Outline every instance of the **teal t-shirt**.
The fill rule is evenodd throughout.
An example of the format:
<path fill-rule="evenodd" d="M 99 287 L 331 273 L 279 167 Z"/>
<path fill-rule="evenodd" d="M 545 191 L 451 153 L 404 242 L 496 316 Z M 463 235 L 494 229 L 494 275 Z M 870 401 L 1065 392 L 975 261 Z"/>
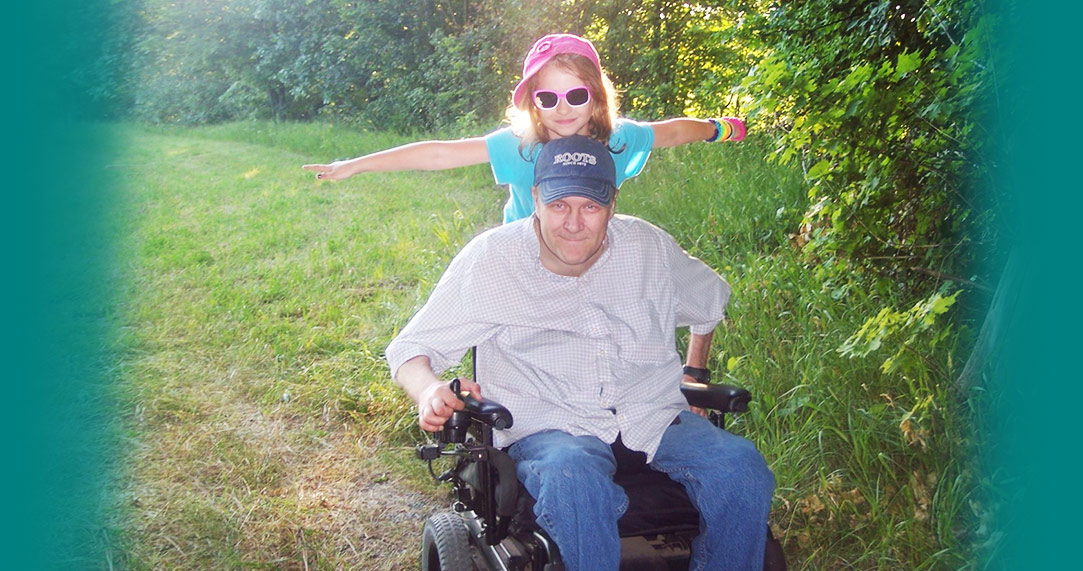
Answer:
<path fill-rule="evenodd" d="M 490 133 L 485 137 L 492 169 L 496 183 L 508 185 L 509 197 L 504 209 L 504 224 L 532 215 L 534 209 L 531 192 L 534 176 L 534 163 L 540 151 L 540 145 L 528 146 L 520 151 L 521 139 L 512 132 L 509 126 Z M 647 124 L 619 118 L 610 139 L 609 147 L 617 152 L 612 153 L 616 168 L 616 182 L 618 187 L 627 179 L 638 175 L 644 167 L 653 146 L 654 130 Z"/>

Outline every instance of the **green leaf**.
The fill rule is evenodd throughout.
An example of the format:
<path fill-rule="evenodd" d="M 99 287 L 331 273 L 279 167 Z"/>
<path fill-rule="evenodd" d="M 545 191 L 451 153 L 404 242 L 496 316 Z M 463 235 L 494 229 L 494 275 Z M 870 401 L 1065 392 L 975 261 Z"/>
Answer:
<path fill-rule="evenodd" d="M 831 171 L 833 164 L 827 160 L 821 160 L 808 170 L 807 177 L 810 180 L 816 180 L 822 177 Z"/>
<path fill-rule="evenodd" d="M 909 73 L 919 68 L 923 62 L 923 58 L 921 54 L 917 52 L 902 52 L 898 57 L 895 74 L 895 81 Z"/>
<path fill-rule="evenodd" d="M 945 313 L 954 303 L 957 297 L 960 292 L 958 291 L 953 294 L 944 298 L 938 294 L 934 296 L 932 312 L 937 315 Z"/>

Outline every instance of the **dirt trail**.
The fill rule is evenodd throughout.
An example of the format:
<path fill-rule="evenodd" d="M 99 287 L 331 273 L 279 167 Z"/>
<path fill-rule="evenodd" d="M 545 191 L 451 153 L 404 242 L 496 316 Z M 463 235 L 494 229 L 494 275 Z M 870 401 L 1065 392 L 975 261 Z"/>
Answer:
<path fill-rule="evenodd" d="M 134 550 L 125 557 L 137 568 L 220 569 L 254 566 L 281 569 L 343 569 L 392 570 L 417 568 L 421 529 L 427 516 L 447 505 L 446 489 L 421 489 L 390 469 L 376 454 L 377 444 L 368 437 L 359 437 L 356 427 L 333 425 L 325 420 L 293 415 L 283 409 L 264 411 L 229 390 L 217 393 L 202 392 L 201 413 L 165 418 L 147 425 L 126 496 L 135 509 Z M 405 457 L 413 451 L 394 450 Z"/>
<path fill-rule="evenodd" d="M 267 419 L 258 413 L 246 419 L 261 449 L 280 450 L 288 477 L 284 478 L 287 483 L 280 492 L 305 510 L 300 526 L 311 534 L 322 536 L 317 542 L 335 546 L 336 557 L 353 569 L 411 569 L 417 567 L 417 554 L 420 548 L 421 528 L 426 517 L 447 504 L 441 494 L 418 491 L 401 476 L 393 474 L 375 455 L 377 443 L 351 435 L 345 427 L 313 441 L 312 445 L 302 450 L 291 450 L 289 443 L 306 430 L 304 425 L 291 426 L 279 420 Z"/>

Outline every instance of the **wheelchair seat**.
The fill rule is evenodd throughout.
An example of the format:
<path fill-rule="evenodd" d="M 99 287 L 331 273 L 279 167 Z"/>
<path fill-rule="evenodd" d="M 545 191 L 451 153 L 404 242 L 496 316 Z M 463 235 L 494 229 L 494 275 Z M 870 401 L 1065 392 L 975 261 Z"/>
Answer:
<path fill-rule="evenodd" d="M 558 548 L 536 524 L 533 511 L 534 499 L 521 487 L 517 479 L 513 460 L 502 450 L 492 446 L 492 429 L 511 427 L 513 419 L 509 411 L 497 403 L 464 395 L 465 408 L 452 416 L 439 436 L 439 443 L 418 446 L 418 457 L 428 461 L 434 478 L 453 483 L 452 511 L 436 514 L 427 520 L 422 541 L 422 569 L 455 571 L 475 569 L 563 570 Z M 625 489 L 630 502 L 627 510 L 618 522 L 622 548 L 621 570 L 687 570 L 691 541 L 699 534 L 699 514 L 680 484 L 647 464 L 645 453 L 628 449 L 619 438 L 612 446 L 618 466 L 614 481 Z M 733 386 L 686 383 L 682 390 L 692 406 L 712 409 L 711 418 L 721 428 L 726 414 L 746 411 L 750 395 L 747 391 Z M 786 570 L 780 545 L 767 529 L 768 538 L 764 569 Z M 455 466 L 437 477 L 432 463 L 440 457 L 455 457 Z M 458 393 L 458 386 L 453 380 L 453 390 Z"/>
<path fill-rule="evenodd" d="M 618 521 L 618 529 L 622 537 L 629 537 L 691 530 L 699 533 L 699 514 L 682 485 L 672 479 L 666 474 L 653 469 L 646 463 L 646 455 L 642 452 L 629 450 L 619 438 L 612 446 L 619 467 L 613 481 L 626 490 L 629 500 L 629 506 L 625 513 Z"/>
<path fill-rule="evenodd" d="M 611 445 L 617 462 L 617 471 L 613 480 L 627 492 L 629 502 L 628 509 L 618 522 L 618 531 L 622 537 L 693 529 L 698 531 L 699 521 L 698 511 L 689 499 L 683 487 L 664 473 L 652 469 L 646 462 L 646 454 L 628 449 L 618 437 L 618 441 Z M 534 498 L 521 488 L 515 518 L 522 525 L 534 526 Z"/>
<path fill-rule="evenodd" d="M 619 438 L 612 446 L 617 463 L 617 470 L 613 480 L 626 491 L 629 503 L 628 508 L 618 521 L 618 531 L 621 538 L 622 559 L 621 570 L 686 569 L 692 540 L 699 532 L 699 513 L 688 497 L 682 485 L 663 473 L 649 467 L 644 453 L 628 449 Z M 514 527 L 519 535 L 538 530 L 533 510 L 535 501 L 531 495 L 520 488 Z"/>

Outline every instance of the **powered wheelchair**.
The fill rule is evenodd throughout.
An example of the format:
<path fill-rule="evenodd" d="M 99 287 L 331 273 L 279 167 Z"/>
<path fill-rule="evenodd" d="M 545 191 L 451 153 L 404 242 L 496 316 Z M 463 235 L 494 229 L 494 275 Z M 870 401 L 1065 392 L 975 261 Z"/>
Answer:
<path fill-rule="evenodd" d="M 491 570 L 512 571 L 560 571 L 564 569 L 557 546 L 534 521 L 533 498 L 519 485 L 513 460 L 507 453 L 493 446 L 493 431 L 511 427 L 515 419 L 505 407 L 493 401 L 461 394 L 457 379 L 451 389 L 464 399 L 465 408 L 453 414 L 434 443 L 417 446 L 417 457 L 428 462 L 434 479 L 452 484 L 452 509 L 429 517 L 423 529 L 421 569 L 451 571 Z M 621 540 L 621 570 L 682 570 L 688 567 L 692 540 L 699 534 L 699 514 L 680 484 L 649 467 L 644 453 L 628 450 L 619 440 L 612 446 L 619 466 L 614 480 L 626 490 L 630 506 L 618 523 Z M 690 405 L 709 410 L 709 419 L 722 428 L 726 413 L 746 412 L 751 395 L 747 390 L 729 385 L 684 383 L 681 389 Z M 786 565 L 780 544 L 767 528 L 764 570 L 786 570 Z M 438 475 L 433 466 L 439 458 L 450 458 L 454 466 Z"/>

